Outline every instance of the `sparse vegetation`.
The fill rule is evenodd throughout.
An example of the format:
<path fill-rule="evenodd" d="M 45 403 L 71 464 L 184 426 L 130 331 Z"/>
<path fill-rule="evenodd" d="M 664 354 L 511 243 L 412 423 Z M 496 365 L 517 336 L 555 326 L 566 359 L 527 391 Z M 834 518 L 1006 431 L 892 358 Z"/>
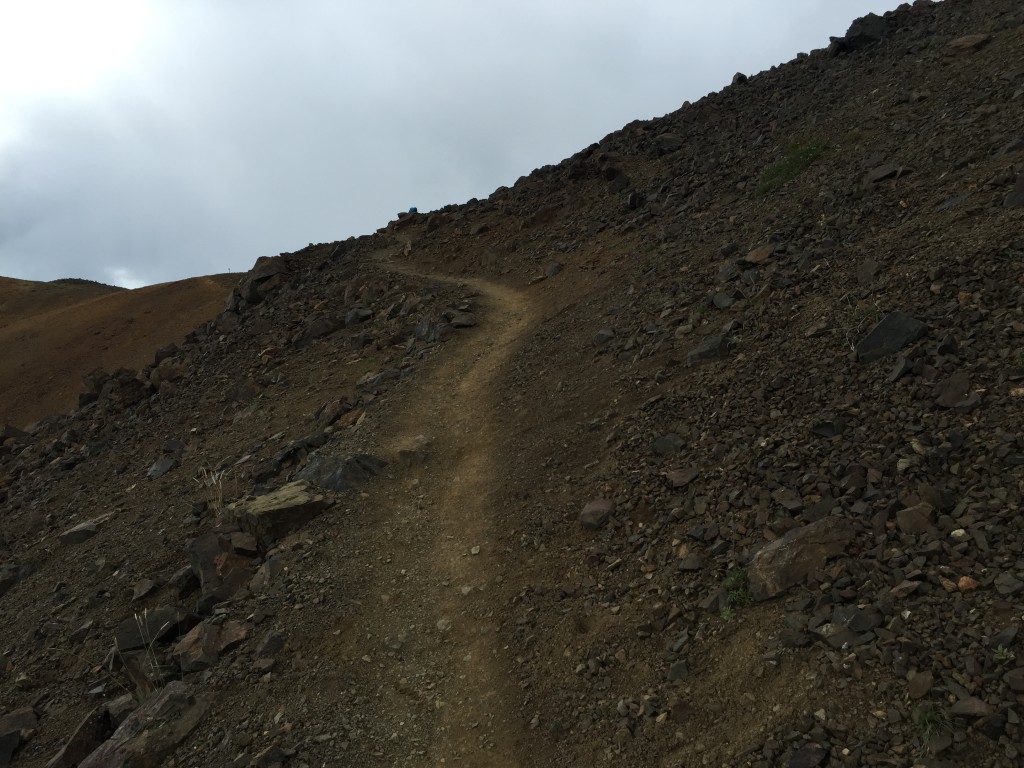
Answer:
<path fill-rule="evenodd" d="M 223 469 L 214 471 L 202 467 L 194 480 L 204 492 L 204 499 L 209 507 L 218 518 L 222 515 L 225 497 L 224 482 L 227 471 Z"/>
<path fill-rule="evenodd" d="M 757 196 L 762 197 L 776 190 L 780 187 L 798 177 L 825 152 L 827 145 L 821 139 L 792 145 L 781 158 L 769 166 L 763 173 L 755 190 Z"/>
<path fill-rule="evenodd" d="M 1015 659 L 1015 654 L 1007 648 L 1000 644 L 994 651 L 993 654 L 994 658 L 999 661 L 1011 661 Z"/>
<path fill-rule="evenodd" d="M 134 686 L 132 694 L 141 704 L 157 690 L 158 685 L 164 678 L 166 672 L 155 651 L 156 637 L 149 634 L 148 609 L 134 615 L 134 620 L 144 647 L 144 656 L 140 658 L 133 654 L 125 654 L 115 645 L 118 658 L 123 666 L 125 673 Z M 157 631 L 157 636 L 169 626 L 165 623 Z"/>
<path fill-rule="evenodd" d="M 913 721 L 923 740 L 927 742 L 949 731 L 951 727 L 949 716 L 942 706 L 933 702 L 925 702 L 918 706 L 913 715 Z"/>
<path fill-rule="evenodd" d="M 748 588 L 746 570 L 742 568 L 735 568 L 728 573 L 724 582 L 724 587 L 726 591 L 725 605 L 721 608 L 720 613 L 721 618 L 726 621 L 731 620 L 734 609 L 740 608 L 750 605 L 753 601 L 753 597 Z"/>

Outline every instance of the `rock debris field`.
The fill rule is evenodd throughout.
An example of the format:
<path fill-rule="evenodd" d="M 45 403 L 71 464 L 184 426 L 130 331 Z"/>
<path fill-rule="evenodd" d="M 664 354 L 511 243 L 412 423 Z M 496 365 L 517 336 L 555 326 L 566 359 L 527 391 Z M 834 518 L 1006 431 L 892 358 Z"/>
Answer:
<path fill-rule="evenodd" d="M 370 235 L 258 259 L 227 296 L 223 312 L 155 353 L 142 369 L 91 370 L 71 412 L 1 426 L 0 468 L 0 766 L 257 766 L 787 766 L 1020 766 L 1024 754 L 1024 210 L 1024 10 L 1009 0 L 945 0 L 858 19 L 846 36 L 654 120 L 634 122 L 558 164 L 541 168 L 481 200 L 400 216 Z M 26 390 L 11 414 L 37 407 Z"/>

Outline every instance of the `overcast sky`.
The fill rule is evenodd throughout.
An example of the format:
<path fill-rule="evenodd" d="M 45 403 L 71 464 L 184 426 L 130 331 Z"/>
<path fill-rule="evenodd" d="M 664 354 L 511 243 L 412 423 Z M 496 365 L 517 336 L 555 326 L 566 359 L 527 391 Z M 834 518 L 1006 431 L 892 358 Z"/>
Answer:
<path fill-rule="evenodd" d="M 843 35 L 854 17 L 896 7 L 893 0 L 519 0 L 509 3 L 457 0 L 369 2 L 349 0 L 0 0 L 0 275 L 38 280 L 83 277 L 130 287 L 214 272 L 247 270 L 257 257 L 374 231 L 410 205 L 423 211 L 485 195 L 544 164 L 557 162 L 633 120 L 660 116 L 727 84 L 737 70 L 751 74 L 828 44 L 829 35 Z"/>

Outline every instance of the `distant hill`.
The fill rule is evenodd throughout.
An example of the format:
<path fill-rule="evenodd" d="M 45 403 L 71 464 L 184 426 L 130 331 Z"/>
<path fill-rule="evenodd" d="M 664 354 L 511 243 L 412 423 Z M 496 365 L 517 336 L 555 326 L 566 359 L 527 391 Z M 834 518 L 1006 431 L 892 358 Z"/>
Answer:
<path fill-rule="evenodd" d="M 97 368 L 141 367 L 152 359 L 154 349 L 180 340 L 184 334 L 219 313 L 229 290 L 239 276 L 228 274 L 195 278 L 129 290 L 80 279 L 67 279 L 44 283 L 0 277 L 0 413 L 0 422 L 22 427 L 50 413 L 69 410 L 76 405 L 76 395 L 82 388 L 81 375 Z"/>

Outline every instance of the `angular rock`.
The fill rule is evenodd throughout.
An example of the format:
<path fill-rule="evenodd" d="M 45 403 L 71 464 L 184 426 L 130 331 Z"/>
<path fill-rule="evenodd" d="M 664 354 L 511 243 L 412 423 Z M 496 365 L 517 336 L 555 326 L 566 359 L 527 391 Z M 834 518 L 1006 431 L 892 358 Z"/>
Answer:
<path fill-rule="evenodd" d="M 450 319 L 450 323 L 453 328 L 463 329 L 477 326 L 478 322 L 476 318 L 472 313 L 464 312 L 455 312 Z"/>
<path fill-rule="evenodd" d="M 665 470 L 664 475 L 670 487 L 674 489 L 678 489 L 686 487 L 695 479 L 699 476 L 700 472 L 699 468 L 694 466 L 683 468 Z"/>
<path fill-rule="evenodd" d="M 792 530 L 777 540 L 767 544 L 754 555 L 747 570 L 749 584 L 752 596 L 757 600 L 765 600 L 780 594 L 822 568 L 828 559 L 842 553 L 853 539 L 855 534 L 853 523 L 848 519 L 836 516 L 829 516 L 818 521 Z"/>
<path fill-rule="evenodd" d="M 947 55 L 960 55 L 974 52 L 979 50 L 991 40 L 991 35 L 982 33 L 963 36 L 950 41 L 946 46 L 944 52 Z"/>
<path fill-rule="evenodd" d="M 967 398 L 972 394 L 969 373 L 961 370 L 954 373 L 948 378 L 936 385 L 934 391 L 936 405 L 945 408 L 953 408 L 964 407 L 968 405 Z"/>
<path fill-rule="evenodd" d="M 918 535 L 928 532 L 932 527 L 935 510 L 931 505 L 923 502 L 914 506 L 897 511 L 897 522 L 902 532 L 914 535 Z"/>
<path fill-rule="evenodd" d="M 325 455 L 317 453 L 310 458 L 307 464 L 295 477 L 299 480 L 303 480 L 322 488 L 342 492 L 364 483 L 381 472 L 387 466 L 387 462 L 368 454 L 358 454 L 344 458 Z"/>
<path fill-rule="evenodd" d="M 31 564 L 25 563 L 20 564 L 12 562 L 0 563 L 0 596 L 2 596 L 16 584 L 32 575 L 34 568 Z"/>
<path fill-rule="evenodd" d="M 217 624 L 207 621 L 195 626 L 178 642 L 172 651 L 172 656 L 178 660 L 183 673 L 194 672 L 209 668 L 226 652 L 243 641 L 249 632 L 241 622 L 227 621 L 222 624 Z"/>
<path fill-rule="evenodd" d="M 286 640 L 283 634 L 270 629 L 264 636 L 259 645 L 255 653 L 255 658 L 268 658 L 277 654 L 284 646 Z"/>
<path fill-rule="evenodd" d="M 604 498 L 594 500 L 588 503 L 579 514 L 579 521 L 583 528 L 593 531 L 602 528 L 608 521 L 615 508 L 614 500 Z"/>
<path fill-rule="evenodd" d="M 908 696 L 912 699 L 918 699 L 922 698 L 929 693 L 934 683 L 934 678 L 932 672 L 918 672 L 908 683 Z"/>
<path fill-rule="evenodd" d="M 808 743 L 795 750 L 789 760 L 788 764 L 788 768 L 817 768 L 826 764 L 829 754 L 829 749 L 822 745 L 817 743 Z"/>
<path fill-rule="evenodd" d="M 164 475 L 176 466 L 177 460 L 170 456 L 163 456 L 154 463 L 147 472 L 147 477 L 151 480 L 156 480 Z"/>
<path fill-rule="evenodd" d="M 298 480 L 266 495 L 233 503 L 227 508 L 227 515 L 244 530 L 252 534 L 264 549 L 268 548 L 273 542 L 298 529 L 317 516 L 328 506 L 323 494 L 314 494 L 309 491 L 309 483 L 304 480 Z"/>
<path fill-rule="evenodd" d="M 1024 692 L 1024 667 L 1018 667 L 1006 673 L 1003 678 L 1004 682 L 1015 692 L 1019 693 Z"/>
<path fill-rule="evenodd" d="M 0 717 L 0 766 L 8 766 L 12 764 L 13 755 L 24 743 L 30 739 L 38 724 L 38 719 L 32 707 L 25 707 L 16 709 Z"/>
<path fill-rule="evenodd" d="M 983 717 L 992 713 L 992 707 L 983 700 L 975 697 L 967 697 L 956 702 L 951 708 L 951 714 L 956 716 L 973 717 Z"/>
<path fill-rule="evenodd" d="M 171 682 L 124 720 L 111 737 L 79 764 L 79 768 L 157 768 L 168 754 L 195 728 L 210 707 L 209 696 L 195 694 L 191 686 L 176 680 Z"/>
<path fill-rule="evenodd" d="M 731 339 L 724 335 L 712 335 L 702 340 L 699 345 L 687 354 L 686 362 L 688 366 L 696 366 L 701 364 L 726 358 L 732 345 Z"/>
<path fill-rule="evenodd" d="M 1004 208 L 1017 208 L 1024 207 L 1024 172 L 1017 176 L 1016 182 L 1014 186 L 1004 199 L 1003 204 Z"/>
<path fill-rule="evenodd" d="M 373 311 L 367 308 L 356 307 L 350 310 L 346 313 L 344 323 L 346 327 L 351 327 L 369 321 L 373 316 Z"/>
<path fill-rule="evenodd" d="M 889 31 L 889 26 L 885 19 L 872 12 L 862 17 L 855 19 L 851 24 L 845 36 L 839 40 L 839 49 L 846 52 L 852 52 L 876 43 L 886 37 Z"/>
<path fill-rule="evenodd" d="M 96 708 L 83 719 L 63 747 L 47 764 L 46 768 L 75 768 L 112 736 L 116 729 L 116 725 L 112 718 L 107 704 Z"/>
<path fill-rule="evenodd" d="M 60 534 L 60 540 L 62 544 L 70 546 L 80 544 L 96 535 L 98 531 L 98 527 L 95 521 L 86 521 Z"/>
<path fill-rule="evenodd" d="M 321 314 L 313 317 L 308 320 L 305 327 L 295 340 L 295 347 L 301 349 L 309 345 L 316 340 L 328 336 L 344 326 L 344 319 L 336 315 Z"/>
<path fill-rule="evenodd" d="M 928 329 L 925 324 L 908 314 L 901 311 L 894 311 L 876 324 L 856 347 L 856 357 L 859 362 L 866 363 L 874 361 L 895 353 L 904 347 L 923 337 Z"/>

